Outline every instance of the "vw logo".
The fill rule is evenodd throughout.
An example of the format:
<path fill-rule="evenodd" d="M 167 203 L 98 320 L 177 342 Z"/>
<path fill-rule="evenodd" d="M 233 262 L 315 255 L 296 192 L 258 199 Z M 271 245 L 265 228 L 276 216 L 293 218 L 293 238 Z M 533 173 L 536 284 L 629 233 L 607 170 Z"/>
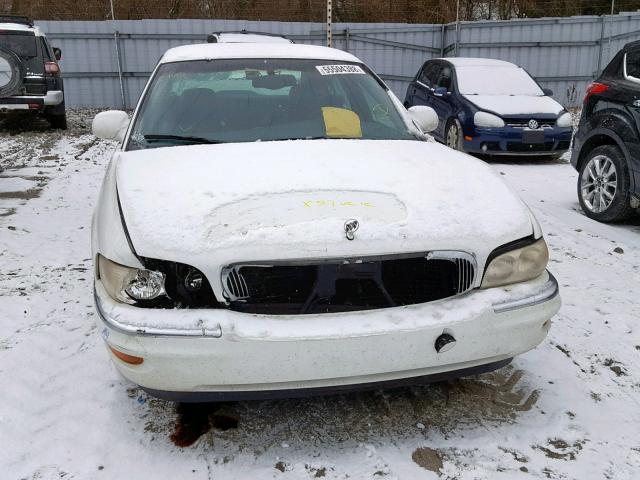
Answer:
<path fill-rule="evenodd" d="M 539 124 L 538 123 L 535 119 L 530 119 L 528 123 L 528 127 L 533 130 L 533 129 L 537 129 L 539 128 Z"/>
<path fill-rule="evenodd" d="M 355 232 L 359 229 L 359 224 L 358 220 L 354 219 L 350 219 L 345 222 L 344 226 L 344 230 L 346 235 L 347 240 L 354 240 L 355 236 Z"/>

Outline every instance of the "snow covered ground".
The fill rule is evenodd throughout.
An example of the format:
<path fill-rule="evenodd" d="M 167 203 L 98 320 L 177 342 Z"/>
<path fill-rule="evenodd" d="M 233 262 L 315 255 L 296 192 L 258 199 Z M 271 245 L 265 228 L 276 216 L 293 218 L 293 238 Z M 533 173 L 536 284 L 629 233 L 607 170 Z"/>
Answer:
<path fill-rule="evenodd" d="M 94 320 L 90 250 L 90 218 L 112 145 L 88 134 L 91 111 L 74 112 L 69 132 L 49 132 L 37 123 L 34 130 L 16 135 L 0 129 L 0 287 L 0 479 L 252 479 L 257 478 L 488 479 L 537 478 L 578 479 L 640 479 L 640 224 L 640 219 L 618 226 L 598 224 L 581 214 L 575 192 L 576 174 L 568 163 L 518 160 L 496 162 L 492 165 L 530 205 L 543 225 L 552 255 L 550 267 L 562 285 L 563 306 L 545 342 L 497 373 L 422 387 L 310 399 L 230 403 L 222 405 L 179 406 L 152 398 L 119 377 L 109 360 Z"/>

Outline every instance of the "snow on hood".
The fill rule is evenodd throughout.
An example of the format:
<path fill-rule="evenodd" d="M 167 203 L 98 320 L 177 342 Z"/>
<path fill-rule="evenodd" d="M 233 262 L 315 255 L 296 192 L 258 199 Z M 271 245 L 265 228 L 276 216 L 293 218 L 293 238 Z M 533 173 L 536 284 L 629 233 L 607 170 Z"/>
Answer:
<path fill-rule="evenodd" d="M 134 247 L 139 255 L 187 263 L 216 276 L 221 266 L 235 262 L 283 259 L 348 257 L 446 249 L 464 250 L 478 255 L 481 266 L 489 252 L 500 245 L 532 234 L 532 224 L 526 206 L 484 162 L 434 143 L 415 141 L 311 140 L 169 147 L 117 153 L 117 184 L 125 221 Z M 361 222 L 354 241 L 345 239 L 344 222 L 352 217 Z"/>
<path fill-rule="evenodd" d="M 521 115 L 550 114 L 557 115 L 565 109 L 552 98 L 548 96 L 510 95 L 464 95 L 464 98 L 483 110 L 490 111 L 502 115 Z"/>

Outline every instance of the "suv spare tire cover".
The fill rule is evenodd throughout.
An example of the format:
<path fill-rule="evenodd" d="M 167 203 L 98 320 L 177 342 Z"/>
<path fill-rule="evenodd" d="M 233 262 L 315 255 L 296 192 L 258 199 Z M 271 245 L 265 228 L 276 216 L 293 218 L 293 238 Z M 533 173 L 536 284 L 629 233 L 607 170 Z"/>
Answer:
<path fill-rule="evenodd" d="M 18 56 L 6 49 L 0 48 L 0 97 L 6 97 L 14 95 L 19 92 L 22 86 L 24 74 L 23 66 Z"/>

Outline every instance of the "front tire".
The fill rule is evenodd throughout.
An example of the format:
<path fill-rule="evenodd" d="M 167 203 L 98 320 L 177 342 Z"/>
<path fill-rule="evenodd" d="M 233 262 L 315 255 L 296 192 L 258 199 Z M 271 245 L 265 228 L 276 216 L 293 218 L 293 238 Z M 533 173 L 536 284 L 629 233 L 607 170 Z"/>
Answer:
<path fill-rule="evenodd" d="M 457 119 L 450 119 L 447 124 L 445 132 L 445 137 L 446 145 L 451 148 L 458 151 L 463 151 L 462 140 L 463 133 L 462 132 L 462 127 Z"/>
<path fill-rule="evenodd" d="M 613 145 L 602 145 L 589 152 L 582 163 L 579 173 L 577 185 L 578 196 L 581 207 L 588 217 L 601 222 L 618 222 L 628 218 L 635 212 L 631 206 L 630 177 L 625 157 L 619 148 Z"/>

